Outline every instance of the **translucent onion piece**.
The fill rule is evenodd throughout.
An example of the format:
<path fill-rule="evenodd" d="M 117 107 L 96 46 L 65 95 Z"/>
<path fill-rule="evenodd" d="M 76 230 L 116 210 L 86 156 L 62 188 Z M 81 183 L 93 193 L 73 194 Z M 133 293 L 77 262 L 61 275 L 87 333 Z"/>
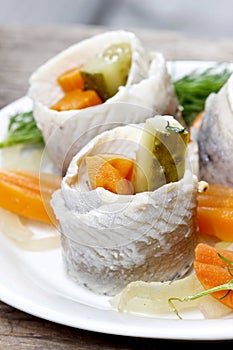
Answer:
<path fill-rule="evenodd" d="M 206 319 L 214 319 L 223 317 L 231 313 L 232 313 L 232 309 L 228 307 L 222 303 L 210 296 L 206 296 L 204 302 L 201 297 L 199 301 L 200 301 L 199 309 L 202 313 Z"/>
<path fill-rule="evenodd" d="M 216 243 L 215 246 L 217 249 L 222 249 L 233 250 L 233 243 L 231 242 L 224 241 L 220 241 Z"/>
<path fill-rule="evenodd" d="M 4 234 L 9 238 L 14 241 L 17 246 L 25 250 L 32 251 L 40 251 L 54 249 L 60 247 L 60 236 L 55 230 L 55 234 L 47 236 L 40 237 L 25 225 L 22 222 L 19 216 L 1 208 L 0 209 L 0 231 Z"/>
<path fill-rule="evenodd" d="M 195 274 L 193 274 L 181 279 L 171 282 L 154 282 L 148 283 L 141 281 L 132 282 L 125 287 L 122 292 L 110 299 L 110 303 L 113 308 L 120 312 L 126 312 L 146 315 L 151 316 L 155 316 L 159 314 L 172 314 L 173 312 L 168 302 L 168 298 L 175 297 L 182 298 L 191 295 L 193 295 L 203 290 L 203 289 Z M 183 310 L 192 310 L 197 309 L 202 313 L 205 318 L 217 318 L 222 317 L 232 312 L 232 310 L 223 305 L 212 297 L 208 295 L 195 300 L 186 302 L 172 301 L 180 314 Z"/>
<path fill-rule="evenodd" d="M 42 170 L 43 172 L 61 174 L 57 168 L 51 160 L 46 150 L 43 146 L 38 146 L 28 147 L 21 145 L 16 146 L 8 147 L 0 149 L 0 168 L 4 168 L 20 170 L 25 171 L 25 170 L 34 172 L 37 174 Z"/>
<path fill-rule="evenodd" d="M 18 243 L 27 241 L 33 238 L 33 233 L 27 227 L 23 225 L 19 218 L 19 216 L 12 213 L 11 212 L 4 209 L 0 208 L 0 229 L 4 234 Z"/>
<path fill-rule="evenodd" d="M 60 236 L 58 235 L 54 236 L 53 236 L 41 238 L 33 238 L 29 240 L 22 242 L 17 241 L 16 244 L 21 248 L 25 250 L 32 251 L 41 251 L 55 249 L 60 247 Z"/>
<path fill-rule="evenodd" d="M 39 171 L 41 162 L 42 156 L 44 149 L 43 147 L 37 147 L 31 148 L 27 147 L 27 148 L 21 145 L 16 145 L 18 146 L 8 147 L 0 150 L 1 157 L 0 162 L 0 167 L 3 168 L 12 168 L 20 170 L 32 169 L 31 170 Z"/>

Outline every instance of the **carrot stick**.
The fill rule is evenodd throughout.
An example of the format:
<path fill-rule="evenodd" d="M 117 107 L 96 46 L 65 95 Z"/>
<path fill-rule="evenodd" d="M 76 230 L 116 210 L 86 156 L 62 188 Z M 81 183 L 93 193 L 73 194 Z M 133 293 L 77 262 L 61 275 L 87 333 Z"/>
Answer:
<path fill-rule="evenodd" d="M 222 240 L 233 242 L 233 229 L 232 231 L 233 223 L 233 189 L 225 186 L 214 184 L 209 184 L 208 189 L 204 192 L 198 194 L 198 216 L 199 234 L 206 234 L 217 237 Z"/>
<path fill-rule="evenodd" d="M 50 174 L 41 174 L 40 177 L 33 174 L 15 170 L 5 169 L 0 169 L 0 205 L 1 207 L 14 213 L 29 218 L 49 223 L 54 222 L 54 215 L 51 209 L 50 200 L 53 192 L 60 187 L 61 179 L 62 177 Z"/>
<path fill-rule="evenodd" d="M 233 242 L 233 208 L 222 208 L 202 207 L 198 207 L 198 218 L 199 234 L 206 234 L 211 236 L 215 236 L 221 240 L 227 241 L 229 242 Z"/>

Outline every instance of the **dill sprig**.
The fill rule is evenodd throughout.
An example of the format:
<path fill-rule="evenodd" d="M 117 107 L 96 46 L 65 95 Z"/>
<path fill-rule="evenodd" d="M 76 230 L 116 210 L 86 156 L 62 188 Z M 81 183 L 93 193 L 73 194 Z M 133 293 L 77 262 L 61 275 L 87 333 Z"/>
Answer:
<path fill-rule="evenodd" d="M 20 144 L 29 145 L 43 145 L 44 141 L 41 133 L 36 124 L 32 111 L 28 111 L 30 112 L 18 113 L 10 117 L 8 128 L 8 133 L 6 137 L 0 144 L 0 148 L 10 147 L 16 145 Z"/>
<path fill-rule="evenodd" d="M 201 112 L 204 108 L 206 99 L 210 93 L 214 92 L 218 92 L 222 86 L 226 83 L 232 72 L 229 68 L 225 66 L 221 69 L 222 64 L 216 64 L 214 66 L 201 71 L 200 69 L 193 70 L 192 72 L 177 80 L 173 82 L 176 94 L 180 104 L 183 109 L 182 114 L 187 126 L 189 126 L 200 111 Z"/>

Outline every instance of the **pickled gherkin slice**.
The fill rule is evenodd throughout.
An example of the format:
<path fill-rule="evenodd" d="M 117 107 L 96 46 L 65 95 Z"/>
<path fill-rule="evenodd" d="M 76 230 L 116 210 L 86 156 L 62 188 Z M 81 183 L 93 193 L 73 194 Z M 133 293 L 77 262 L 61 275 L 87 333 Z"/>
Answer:
<path fill-rule="evenodd" d="M 80 71 L 88 89 L 94 89 L 104 101 L 113 96 L 117 93 L 119 86 L 124 86 L 127 81 L 131 63 L 132 56 L 130 43 L 125 43 L 111 45 L 103 52 L 99 54 L 96 58 L 86 64 Z"/>
<path fill-rule="evenodd" d="M 136 193 L 146 191 L 153 191 L 167 183 L 179 181 L 184 176 L 185 168 L 186 151 L 188 143 L 188 131 L 178 122 L 171 116 L 156 116 L 146 120 L 139 147 L 136 156 L 136 164 L 133 184 Z"/>

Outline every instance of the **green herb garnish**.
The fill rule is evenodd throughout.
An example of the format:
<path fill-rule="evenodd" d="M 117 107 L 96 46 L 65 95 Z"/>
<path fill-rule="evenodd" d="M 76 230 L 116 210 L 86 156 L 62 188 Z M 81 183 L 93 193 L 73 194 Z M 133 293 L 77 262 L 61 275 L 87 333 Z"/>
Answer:
<path fill-rule="evenodd" d="M 232 72 L 229 68 L 219 69 L 221 64 L 216 64 L 216 65 L 207 69 L 203 71 L 195 70 L 181 78 L 173 82 L 176 94 L 180 104 L 183 108 L 182 115 L 185 121 L 187 126 L 189 126 L 200 111 L 201 112 L 204 108 L 206 99 L 210 93 L 214 92 L 218 92 L 222 86 L 226 83 Z"/>
<path fill-rule="evenodd" d="M 184 133 L 186 129 L 184 128 L 175 127 L 170 125 L 169 121 L 167 121 L 167 126 L 165 128 L 166 130 L 171 131 L 177 133 Z"/>
<path fill-rule="evenodd" d="M 41 133 L 36 124 L 32 111 L 28 111 L 30 112 L 18 113 L 10 117 L 8 128 L 8 134 L 6 138 L 0 143 L 0 148 L 8 147 L 20 144 L 29 145 L 43 145 L 44 141 Z"/>

